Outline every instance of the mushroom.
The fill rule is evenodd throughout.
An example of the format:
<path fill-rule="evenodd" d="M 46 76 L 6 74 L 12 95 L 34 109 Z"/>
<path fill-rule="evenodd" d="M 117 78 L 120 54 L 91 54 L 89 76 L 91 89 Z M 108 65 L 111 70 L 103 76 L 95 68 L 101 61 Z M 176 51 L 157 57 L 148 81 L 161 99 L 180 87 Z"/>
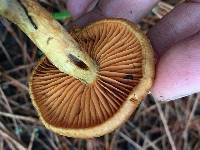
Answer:
<path fill-rule="evenodd" d="M 154 78 L 154 60 L 153 51 L 149 41 L 143 33 L 139 30 L 137 26 L 127 20 L 119 19 L 105 19 L 93 23 L 77 31 L 72 31 L 71 34 L 78 43 L 83 51 L 89 55 L 95 63 L 97 67 L 96 78 L 90 83 L 84 83 L 75 78 L 60 71 L 45 57 L 38 64 L 34 69 L 29 84 L 32 102 L 38 113 L 41 120 L 46 127 L 47 128 L 59 134 L 71 137 L 84 138 L 98 137 L 112 131 L 117 128 L 127 120 L 134 112 L 150 89 Z M 68 58 L 84 68 L 83 65 L 72 56 Z"/>
<path fill-rule="evenodd" d="M 107 19 L 95 22 L 77 31 L 66 32 L 62 26 L 52 18 L 50 14 L 35 1 L 31 0 L 0 0 L 0 15 L 11 21 L 20 27 L 22 31 L 26 33 L 29 38 L 43 51 L 46 56 L 38 64 L 34 69 L 29 83 L 30 93 L 32 102 L 38 113 L 41 120 L 47 128 L 59 134 L 71 137 L 85 138 L 96 137 L 103 135 L 112 131 L 117 128 L 127 120 L 136 109 L 144 97 L 148 92 L 152 84 L 154 76 L 154 62 L 153 51 L 149 41 L 143 33 L 139 30 L 137 26 L 127 20 L 119 19 Z"/>

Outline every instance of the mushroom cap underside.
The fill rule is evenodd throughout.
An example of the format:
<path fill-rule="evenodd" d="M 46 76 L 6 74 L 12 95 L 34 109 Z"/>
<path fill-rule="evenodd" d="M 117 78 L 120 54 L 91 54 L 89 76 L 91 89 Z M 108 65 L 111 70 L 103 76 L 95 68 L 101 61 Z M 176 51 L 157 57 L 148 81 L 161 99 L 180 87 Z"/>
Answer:
<path fill-rule="evenodd" d="M 154 62 L 153 51 L 148 40 L 142 32 L 133 24 L 125 20 L 119 19 L 105 19 L 91 24 L 80 30 L 71 34 L 85 52 L 86 51 L 95 62 L 98 69 L 96 80 L 91 84 L 86 84 L 78 80 L 59 71 L 46 57 L 41 60 L 35 68 L 33 72 L 29 83 L 30 93 L 34 107 L 36 108 L 40 118 L 46 127 L 59 134 L 71 137 L 87 138 L 101 136 L 114 130 L 127 120 L 136 109 L 151 87 L 154 77 Z"/>

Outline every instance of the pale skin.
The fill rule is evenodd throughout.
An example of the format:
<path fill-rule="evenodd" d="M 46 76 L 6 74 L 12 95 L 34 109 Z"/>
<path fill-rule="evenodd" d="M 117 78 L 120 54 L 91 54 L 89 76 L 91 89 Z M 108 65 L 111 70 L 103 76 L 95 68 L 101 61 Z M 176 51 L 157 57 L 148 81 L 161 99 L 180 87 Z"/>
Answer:
<path fill-rule="evenodd" d="M 157 56 L 157 61 L 156 76 L 154 84 L 151 91 L 155 99 L 165 101 L 170 100 L 174 100 L 200 91 L 200 22 L 200 0 L 188 0 L 178 6 L 171 12 L 166 16 L 157 24 L 149 31 L 148 35 Z M 136 23 L 140 21 L 142 17 L 146 15 L 159 0 L 100 0 L 96 6 L 94 0 L 68 0 L 67 2 L 68 8 L 75 20 L 75 23 L 82 25 L 88 24 L 88 23 L 101 18 L 112 17 L 118 17 L 125 18 Z"/>

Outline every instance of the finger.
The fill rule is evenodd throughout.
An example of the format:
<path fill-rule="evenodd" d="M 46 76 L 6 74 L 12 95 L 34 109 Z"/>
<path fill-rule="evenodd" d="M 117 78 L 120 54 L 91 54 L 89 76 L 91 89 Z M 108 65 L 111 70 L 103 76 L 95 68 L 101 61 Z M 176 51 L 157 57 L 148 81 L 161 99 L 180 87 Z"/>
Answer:
<path fill-rule="evenodd" d="M 200 2 L 200 0 L 188 0 L 186 1 L 195 2 Z"/>
<path fill-rule="evenodd" d="M 133 22 L 138 22 L 142 17 L 148 13 L 159 0 L 150 0 L 152 1 L 146 0 L 102 0 L 95 9 L 89 13 L 86 14 L 79 19 L 75 21 L 75 24 L 82 25 L 84 26 L 85 25 L 90 22 L 105 18 L 111 17 L 120 18 L 124 18 L 129 20 Z"/>
<path fill-rule="evenodd" d="M 69 23 L 67 26 L 67 29 L 70 30 L 72 28 L 77 27 L 75 26 L 82 27 L 83 27 L 95 21 L 106 18 L 106 17 L 102 15 L 102 14 L 99 10 L 95 9 L 91 11 L 82 16 L 74 21 Z"/>
<path fill-rule="evenodd" d="M 177 42 L 197 33 L 200 29 L 200 3 L 196 3 L 198 1 L 200 2 L 200 0 L 192 0 L 194 1 L 192 2 L 186 2 L 182 4 L 177 7 L 170 13 L 166 16 L 155 26 L 150 30 L 149 34 L 152 44 L 154 48 L 158 54 L 158 56 L 160 56 L 168 49 Z"/>
<path fill-rule="evenodd" d="M 159 100 L 172 100 L 185 96 L 189 95 L 196 92 L 200 91 L 200 36 L 200 31 L 199 33 L 190 38 L 184 40 L 180 42 L 176 45 L 170 48 L 161 58 L 157 66 L 157 70 L 156 75 L 155 82 L 151 90 L 155 98 Z"/>
<path fill-rule="evenodd" d="M 100 8 L 103 13 L 103 15 L 107 17 L 111 17 L 124 18 L 134 22 L 139 22 L 141 18 L 145 16 L 154 6 L 159 0 L 102 0 L 99 5 Z"/>
<path fill-rule="evenodd" d="M 75 20 L 76 19 L 78 18 L 86 12 L 87 12 L 88 8 L 95 2 L 97 1 L 95 0 L 68 0 L 67 2 L 67 6 L 69 11 Z"/>

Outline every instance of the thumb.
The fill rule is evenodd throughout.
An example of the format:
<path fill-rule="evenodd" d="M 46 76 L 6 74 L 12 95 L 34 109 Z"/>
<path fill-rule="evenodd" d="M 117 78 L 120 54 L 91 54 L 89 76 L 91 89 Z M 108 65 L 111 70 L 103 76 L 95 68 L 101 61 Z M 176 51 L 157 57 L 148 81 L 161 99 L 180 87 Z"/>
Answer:
<path fill-rule="evenodd" d="M 185 40 L 183 40 L 178 43 L 174 46 L 169 49 L 163 56 L 161 56 L 160 60 L 157 66 L 156 78 L 153 86 L 151 90 L 155 98 L 159 100 L 172 100 L 198 92 L 200 91 L 200 36 L 200 32 L 195 35 Z"/>

